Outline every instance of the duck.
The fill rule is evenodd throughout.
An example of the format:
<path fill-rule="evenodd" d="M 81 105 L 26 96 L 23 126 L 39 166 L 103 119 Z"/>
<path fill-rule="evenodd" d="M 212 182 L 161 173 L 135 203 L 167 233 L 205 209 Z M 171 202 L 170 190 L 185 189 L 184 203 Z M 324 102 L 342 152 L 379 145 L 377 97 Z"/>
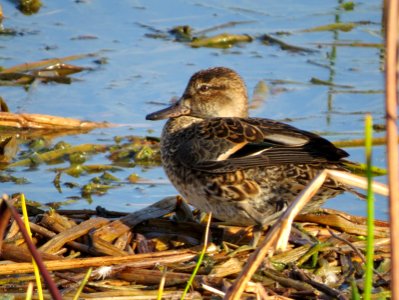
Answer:
<path fill-rule="evenodd" d="M 160 150 L 163 168 L 170 181 L 185 200 L 194 207 L 205 212 L 212 212 L 213 217 L 230 225 L 264 227 L 275 223 L 278 218 L 315 176 L 325 169 L 347 171 L 345 164 L 347 152 L 335 146 L 328 140 L 318 135 L 275 120 L 249 116 L 247 89 L 243 80 L 234 70 L 226 67 L 214 67 L 196 72 L 189 80 L 183 94 L 178 101 L 165 108 L 147 115 L 146 120 L 167 120 L 163 128 L 160 141 Z M 311 212 L 318 209 L 325 201 L 347 191 L 349 187 L 333 179 L 327 179 L 322 187 L 307 205 L 303 208 L 302 213 Z"/>

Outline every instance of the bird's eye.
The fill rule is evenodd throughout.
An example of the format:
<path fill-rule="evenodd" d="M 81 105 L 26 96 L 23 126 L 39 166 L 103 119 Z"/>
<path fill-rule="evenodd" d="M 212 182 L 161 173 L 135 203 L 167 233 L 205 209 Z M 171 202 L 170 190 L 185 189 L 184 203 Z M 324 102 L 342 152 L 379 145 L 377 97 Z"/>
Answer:
<path fill-rule="evenodd" d="M 205 92 L 209 90 L 210 88 L 210 86 L 208 85 L 204 85 L 206 84 L 199 86 L 198 89 L 200 92 Z"/>

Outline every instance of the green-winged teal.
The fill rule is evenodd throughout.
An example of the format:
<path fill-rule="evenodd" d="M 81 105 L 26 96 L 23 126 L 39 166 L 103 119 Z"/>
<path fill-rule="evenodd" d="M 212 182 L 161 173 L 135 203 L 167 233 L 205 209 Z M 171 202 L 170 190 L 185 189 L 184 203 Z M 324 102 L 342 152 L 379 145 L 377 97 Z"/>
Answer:
<path fill-rule="evenodd" d="M 161 155 L 165 171 L 172 183 L 185 199 L 196 208 L 206 212 L 211 211 L 214 217 L 232 224 L 244 226 L 249 225 L 263 226 L 273 223 L 287 206 L 319 171 L 326 168 L 335 169 L 344 169 L 343 160 L 348 154 L 325 139 L 313 133 L 301 130 L 289 125 L 268 119 L 248 117 L 248 99 L 245 84 L 238 74 L 232 70 L 224 67 L 217 67 L 196 72 L 191 78 L 181 98 L 168 108 L 147 115 L 146 120 L 168 119 L 164 127 L 161 138 Z M 324 201 L 341 193 L 349 188 L 330 179 L 304 209 L 304 213 L 318 208 Z"/>

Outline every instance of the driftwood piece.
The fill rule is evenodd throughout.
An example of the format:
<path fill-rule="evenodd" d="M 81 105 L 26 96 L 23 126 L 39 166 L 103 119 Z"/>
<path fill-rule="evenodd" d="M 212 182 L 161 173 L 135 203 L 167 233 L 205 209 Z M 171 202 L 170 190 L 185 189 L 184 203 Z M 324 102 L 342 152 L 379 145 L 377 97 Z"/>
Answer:
<path fill-rule="evenodd" d="M 96 251 L 101 253 L 104 255 L 119 256 L 123 256 L 128 255 L 128 253 L 120 249 L 109 242 L 101 239 L 99 238 L 93 238 L 93 240 L 92 242 L 94 247 Z"/>
<path fill-rule="evenodd" d="M 349 220 L 341 215 L 333 214 L 319 214 L 312 214 L 300 215 L 296 217 L 296 221 L 309 222 L 314 222 L 320 225 L 327 225 L 333 228 L 337 228 L 341 231 L 357 235 L 367 236 L 367 227 L 365 224 L 361 224 L 357 223 L 353 220 Z M 382 222 L 379 221 L 379 223 L 375 224 L 374 234 L 376 238 L 380 238 L 389 237 L 389 231 L 387 226 L 381 226 Z"/>
<path fill-rule="evenodd" d="M 46 213 L 44 214 L 40 222 L 40 224 L 50 230 L 58 233 L 76 226 L 76 223 L 72 220 L 66 217 L 61 215 L 54 211 L 50 211 L 52 212 Z"/>
<path fill-rule="evenodd" d="M 241 271 L 244 262 L 239 260 L 239 259 L 233 257 L 222 263 L 215 266 L 212 270 L 210 274 L 214 277 L 219 277 L 221 278 L 226 277 L 230 275 L 237 274 Z"/>
<path fill-rule="evenodd" d="M 94 256 L 99 256 L 103 255 L 103 253 L 98 251 L 92 247 L 88 245 L 74 241 L 68 241 L 70 242 L 65 243 L 73 249 L 82 252 L 87 253 Z M 30 223 L 31 231 L 40 235 L 46 238 L 53 238 L 56 234 L 56 233 L 34 223 Z"/>
<path fill-rule="evenodd" d="M 49 253 L 53 253 L 59 250 L 62 246 L 68 242 L 73 240 L 86 234 L 93 228 L 97 228 L 109 222 L 109 220 L 104 218 L 97 218 L 91 219 L 85 221 L 78 225 L 68 229 L 58 234 L 38 249 L 43 252 Z"/>
<path fill-rule="evenodd" d="M 101 228 L 96 230 L 93 234 L 93 238 L 101 238 L 101 239 L 109 242 L 114 240 L 118 237 L 125 233 L 138 224 L 146 220 L 163 216 L 169 213 L 174 211 L 179 203 L 179 199 L 175 196 L 171 196 L 163 199 L 151 205 L 112 222 L 109 224 Z"/>
<path fill-rule="evenodd" d="M 30 252 L 27 248 L 28 247 L 23 247 L 15 245 L 16 244 L 3 243 L 1 250 L 1 256 L 0 254 L 1 259 L 5 260 L 9 260 L 17 262 L 31 262 L 32 260 L 32 256 Z M 44 260 L 55 260 L 60 259 L 60 257 L 56 255 L 41 252 L 41 258 Z"/>
<path fill-rule="evenodd" d="M 50 115 L 38 114 L 18 114 L 6 112 L 0 112 L 0 126 L 4 127 L 8 127 L 24 129 L 30 128 L 31 129 L 41 129 L 58 130 L 81 129 L 91 129 L 98 128 L 111 127 L 115 125 L 105 122 L 96 122 L 84 121 L 76 119 L 71 118 L 59 117 Z"/>
<path fill-rule="evenodd" d="M 20 230 L 16 221 L 14 219 L 11 223 L 10 228 L 9 228 L 7 233 L 5 237 L 5 240 L 19 239 L 20 237 L 22 240 L 22 237 L 20 233 Z"/>
<path fill-rule="evenodd" d="M 190 250 L 172 250 L 170 251 L 165 251 L 153 253 L 139 254 L 115 257 L 98 257 L 74 259 L 64 259 L 44 262 L 44 263 L 48 271 L 75 269 L 89 267 L 96 267 L 107 266 L 124 263 L 124 266 L 139 267 L 152 267 L 158 264 L 166 264 L 187 261 L 193 259 L 198 253 Z M 33 267 L 32 263 L 11 263 L 9 264 L 3 264 L 0 269 L 0 275 L 5 275 L 29 273 L 33 273 Z"/>
<path fill-rule="evenodd" d="M 31 229 L 31 231 L 40 235 L 47 238 L 51 238 L 56 235 L 56 233 L 44 227 L 32 222 L 29 222 L 29 225 Z"/>
<path fill-rule="evenodd" d="M 313 292 L 314 290 L 311 285 L 310 285 L 306 283 L 283 276 L 279 273 L 273 270 L 269 269 L 265 269 L 264 271 L 263 269 L 263 274 L 269 278 L 270 278 L 284 286 L 287 287 L 293 288 L 299 291 L 308 291 Z"/>
<path fill-rule="evenodd" d="M 116 273 L 116 278 L 124 280 L 130 282 L 135 282 L 136 284 L 151 285 L 158 285 L 163 275 L 164 277 L 163 271 L 157 270 L 151 270 L 131 267 L 127 267 Z M 191 275 L 186 273 L 167 272 L 165 277 L 166 281 L 165 282 L 165 286 L 170 286 L 172 285 L 186 283 L 189 279 Z M 194 285 L 199 286 L 200 279 L 198 275 L 194 280 Z"/>
<path fill-rule="evenodd" d="M 114 299 L 127 300 L 125 299 L 134 300 L 155 300 L 159 299 L 158 294 L 158 290 L 128 289 L 130 290 L 112 290 L 103 292 L 87 293 L 80 293 L 80 299 Z M 162 300 L 171 300 L 182 299 L 183 291 L 164 290 L 162 294 Z M 185 294 L 184 299 L 189 300 L 199 300 L 203 298 L 199 292 L 193 291 Z M 67 294 L 63 295 L 63 299 L 68 300 L 74 299 L 76 292 L 75 290 Z M 107 288 L 105 286 L 92 285 L 101 288 Z M 20 299 L 24 299 L 25 295 L 21 295 Z M 278 300 L 286 300 L 282 298 Z"/>
<path fill-rule="evenodd" d="M 118 237 L 114 244 L 115 247 L 122 250 L 126 249 L 127 245 L 131 242 L 133 234 L 131 233 L 133 232 L 127 232 L 122 235 Z"/>
<path fill-rule="evenodd" d="M 160 270 L 151 270 L 139 268 L 130 267 L 126 267 L 116 273 L 116 278 L 124 280 L 130 282 L 135 282 L 136 284 L 151 285 L 158 285 L 164 275 L 164 272 Z M 166 272 L 165 277 L 165 286 L 171 286 L 179 284 L 186 284 L 192 274 L 188 273 L 174 272 Z M 206 281 L 208 284 L 219 285 L 222 283 L 222 278 L 205 276 L 200 275 L 196 275 L 193 282 L 193 288 L 200 288 L 202 283 Z"/>

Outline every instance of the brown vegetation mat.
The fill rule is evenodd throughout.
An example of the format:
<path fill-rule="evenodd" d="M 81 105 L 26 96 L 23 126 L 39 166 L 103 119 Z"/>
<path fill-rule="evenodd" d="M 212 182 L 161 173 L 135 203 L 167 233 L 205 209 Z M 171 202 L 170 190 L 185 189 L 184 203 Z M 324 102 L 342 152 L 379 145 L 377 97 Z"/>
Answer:
<path fill-rule="evenodd" d="M 93 267 L 93 272 L 79 299 L 157 299 L 160 282 L 164 280 L 163 299 L 179 299 L 195 266 L 204 236 L 205 226 L 201 222 L 193 221 L 191 212 L 178 197 L 170 197 L 140 211 L 131 214 L 112 212 L 103 209 L 75 211 L 30 211 L 30 222 L 33 240 L 64 299 L 72 299 L 89 267 Z M 297 216 L 296 225 L 291 234 L 289 247 L 284 253 L 270 253 L 264 260 L 263 264 L 247 286 L 243 299 L 254 299 L 268 295 L 273 299 L 349 299 L 354 286 L 362 292 L 365 242 L 365 219 L 330 210 L 322 210 L 317 213 Z M 247 246 L 251 239 L 251 228 L 230 227 L 213 220 L 210 230 L 211 234 L 206 256 L 185 299 L 220 299 L 242 269 L 253 249 Z M 13 220 L 2 243 L 0 274 L 0 294 L 11 294 L 17 299 L 24 299 L 28 283 L 35 281 L 30 253 L 18 227 Z M 389 228 L 386 222 L 376 221 L 375 226 L 375 252 L 374 293 L 382 295 L 389 292 Z M 51 297 L 44 287 L 46 299 Z"/>

